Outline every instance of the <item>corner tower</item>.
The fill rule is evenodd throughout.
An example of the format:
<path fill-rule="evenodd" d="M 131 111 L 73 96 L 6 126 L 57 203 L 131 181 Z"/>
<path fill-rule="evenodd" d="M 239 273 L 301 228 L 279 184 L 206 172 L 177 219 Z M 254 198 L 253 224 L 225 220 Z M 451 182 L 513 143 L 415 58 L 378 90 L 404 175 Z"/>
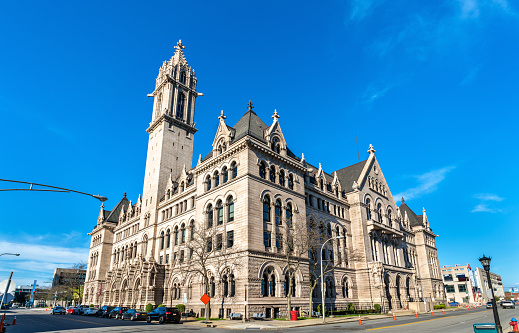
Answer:
<path fill-rule="evenodd" d="M 188 170 L 192 168 L 193 142 L 195 132 L 194 113 L 196 97 L 200 95 L 196 90 L 197 81 L 195 72 L 188 64 L 183 52 L 184 47 L 180 39 L 175 47 L 176 51 L 172 58 L 168 61 L 164 61 L 157 77 L 155 90 L 147 97 L 154 97 L 152 120 L 148 129 L 149 137 L 142 202 L 143 213 L 149 212 L 149 219 L 145 222 L 145 226 L 155 221 L 155 212 L 154 208 L 164 194 L 167 181 L 171 177 L 173 181 L 179 176 L 184 166 Z"/>

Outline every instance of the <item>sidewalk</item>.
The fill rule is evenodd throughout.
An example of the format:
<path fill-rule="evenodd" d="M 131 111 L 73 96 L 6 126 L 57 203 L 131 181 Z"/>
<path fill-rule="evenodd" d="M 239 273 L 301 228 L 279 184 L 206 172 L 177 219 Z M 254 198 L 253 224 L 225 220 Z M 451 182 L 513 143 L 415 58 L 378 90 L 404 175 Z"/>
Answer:
<path fill-rule="evenodd" d="M 321 325 L 351 322 L 358 322 L 358 316 L 353 316 L 349 317 L 334 317 L 336 318 L 327 317 L 325 323 L 322 322 L 322 318 L 315 318 L 295 321 L 285 320 L 267 320 L 263 321 L 259 320 L 253 320 L 245 322 L 241 320 L 220 320 L 210 321 L 210 323 L 204 323 L 200 320 L 195 320 L 183 321 L 183 325 L 189 325 L 201 327 L 211 327 L 231 329 L 279 329 L 301 327 Z M 362 322 L 369 320 L 392 318 L 392 312 L 391 314 L 363 315 L 361 317 Z M 399 312 L 397 317 L 408 316 L 413 316 L 416 314 L 410 310 L 405 312 Z M 418 314 L 422 317 L 430 315 L 430 312 L 423 312 Z M 446 309 L 445 312 L 454 311 L 459 311 L 463 309 Z M 441 314 L 441 310 L 435 310 L 436 315 Z"/>

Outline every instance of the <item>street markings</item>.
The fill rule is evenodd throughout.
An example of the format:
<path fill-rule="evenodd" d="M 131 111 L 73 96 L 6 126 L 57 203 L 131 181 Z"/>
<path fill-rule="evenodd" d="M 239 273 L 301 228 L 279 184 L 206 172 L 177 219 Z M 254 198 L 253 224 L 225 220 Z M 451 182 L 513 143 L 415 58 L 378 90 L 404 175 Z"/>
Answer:
<path fill-rule="evenodd" d="M 453 316 L 448 316 L 440 318 L 431 319 L 414 322 L 403 324 L 387 326 L 375 328 L 367 329 L 367 331 L 383 329 L 410 325 L 422 323 L 432 321 L 439 320 L 443 319 L 450 318 L 454 317 L 456 315 L 451 315 Z M 467 315 L 470 313 L 465 313 L 467 314 L 459 314 L 462 315 Z"/>

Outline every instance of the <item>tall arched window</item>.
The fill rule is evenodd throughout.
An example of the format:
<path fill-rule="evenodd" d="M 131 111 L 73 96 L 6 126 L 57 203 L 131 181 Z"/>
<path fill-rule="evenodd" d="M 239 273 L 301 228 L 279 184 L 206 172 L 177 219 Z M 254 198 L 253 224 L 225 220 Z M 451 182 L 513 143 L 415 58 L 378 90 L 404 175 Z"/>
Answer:
<path fill-rule="evenodd" d="M 223 291 L 222 295 L 223 297 L 227 297 L 228 295 L 228 282 L 227 275 L 223 275 L 222 280 L 222 291 Z"/>
<path fill-rule="evenodd" d="M 349 292 L 349 285 L 347 279 L 345 279 L 343 280 L 342 293 L 344 298 L 348 298 L 350 297 Z"/>
<path fill-rule="evenodd" d="M 215 171 L 214 175 L 213 179 L 214 177 L 214 185 L 215 187 L 219 186 L 220 182 L 219 172 L 217 171 Z"/>
<path fill-rule="evenodd" d="M 293 175 L 291 174 L 289 174 L 288 179 L 288 188 L 292 190 L 294 189 L 294 184 Z"/>
<path fill-rule="evenodd" d="M 271 149 L 275 152 L 279 154 L 280 152 L 280 141 L 278 137 L 274 137 L 271 142 Z"/>
<path fill-rule="evenodd" d="M 181 119 L 183 119 L 185 102 L 185 95 L 181 93 L 179 93 L 177 103 L 176 118 Z"/>
<path fill-rule="evenodd" d="M 235 295 L 235 278 L 233 274 L 231 274 L 229 278 L 230 288 L 230 297 L 234 297 Z"/>
<path fill-rule="evenodd" d="M 378 220 L 379 223 L 382 223 L 383 221 L 382 206 L 380 202 L 377 206 L 377 210 Z"/>
<path fill-rule="evenodd" d="M 262 284 L 262 295 L 266 297 L 269 296 L 275 297 L 276 282 L 275 275 L 273 269 L 269 267 L 265 271 L 263 275 Z"/>
<path fill-rule="evenodd" d="M 164 248 L 164 233 L 162 230 L 160 237 L 160 249 L 163 250 Z"/>
<path fill-rule="evenodd" d="M 185 242 L 185 237 L 186 229 L 184 224 L 182 224 L 181 227 L 181 243 L 184 244 Z"/>
<path fill-rule="evenodd" d="M 392 210 L 390 209 L 388 209 L 388 224 L 391 228 L 392 224 Z"/>
<path fill-rule="evenodd" d="M 319 181 L 320 185 L 320 190 L 323 191 L 324 189 L 324 183 L 323 179 L 320 179 L 320 183 Z"/>
<path fill-rule="evenodd" d="M 178 245 L 179 237 L 178 237 L 179 235 L 178 226 L 175 226 L 174 231 L 174 244 L 177 245 Z"/>
<path fill-rule="evenodd" d="M 281 202 L 278 198 L 275 203 L 275 221 L 276 225 L 280 225 L 282 224 L 282 220 L 281 216 L 282 212 L 282 207 Z"/>
<path fill-rule="evenodd" d="M 284 170 L 280 170 L 279 179 L 279 184 L 284 187 L 285 185 L 285 174 Z"/>
<path fill-rule="evenodd" d="M 366 199 L 366 210 L 367 220 L 371 220 L 372 219 L 371 214 L 371 201 L 368 197 L 368 199 Z"/>
<path fill-rule="evenodd" d="M 210 282 L 210 297 L 214 297 L 215 295 L 215 278 L 213 277 L 211 277 Z"/>
<path fill-rule="evenodd" d="M 228 181 L 228 171 L 227 167 L 225 167 L 222 169 L 222 173 L 223 183 L 224 183 Z"/>
<path fill-rule="evenodd" d="M 332 232 L 331 225 L 330 222 L 327 226 L 327 236 L 328 238 L 332 237 Z"/>
<path fill-rule="evenodd" d="M 194 240 L 195 236 L 195 226 L 194 221 L 191 221 L 190 224 L 190 239 L 193 240 Z"/>
<path fill-rule="evenodd" d="M 232 162 L 231 165 L 231 179 L 233 179 L 237 177 L 237 167 L 236 162 Z"/>
<path fill-rule="evenodd" d="M 286 222 L 288 227 L 291 227 L 292 225 L 292 213 L 293 215 L 292 209 L 292 205 L 291 203 L 287 203 L 286 212 Z"/>
<path fill-rule="evenodd" d="M 290 280 L 289 275 L 287 272 L 285 275 L 284 289 L 285 297 L 288 297 L 289 293 L 290 293 L 292 297 L 295 297 L 295 291 L 296 287 L 295 274 L 292 274 L 292 282 L 290 287 Z"/>
<path fill-rule="evenodd" d="M 206 178 L 205 182 L 206 184 L 206 189 L 207 191 L 211 190 L 211 177 L 209 174 Z"/>
<path fill-rule="evenodd" d="M 159 93 L 158 98 L 157 96 L 156 109 L 156 117 L 158 117 L 160 115 L 162 106 L 162 93 Z"/>
<path fill-rule="evenodd" d="M 273 164 L 270 168 L 269 174 L 269 178 L 271 182 L 275 182 L 276 180 L 276 170 L 274 165 Z"/>
<path fill-rule="evenodd" d="M 147 254 L 148 243 L 148 239 L 147 235 L 145 235 L 142 242 L 142 254 L 145 258 Z"/>
<path fill-rule="evenodd" d="M 207 227 L 210 228 L 213 226 L 213 208 L 211 204 L 209 204 L 207 208 Z"/>
<path fill-rule="evenodd" d="M 180 74 L 180 75 L 179 79 L 180 83 L 185 84 L 186 82 L 186 75 L 185 71 L 181 71 Z"/>
<path fill-rule="evenodd" d="M 270 198 L 267 196 L 266 195 L 263 201 L 263 221 L 266 222 L 270 222 Z"/>
<path fill-rule="evenodd" d="M 223 201 L 219 200 L 216 205 L 217 217 L 217 225 L 222 225 L 223 223 L 223 209 L 222 202 Z"/>
<path fill-rule="evenodd" d="M 234 204 L 232 196 L 227 199 L 227 222 L 233 222 L 234 220 Z"/>
<path fill-rule="evenodd" d="M 264 162 L 261 162 L 259 168 L 259 173 L 260 177 L 265 179 L 266 177 L 266 166 Z"/>
<path fill-rule="evenodd" d="M 166 248 L 169 248 L 170 246 L 170 230 L 168 229 L 166 233 Z"/>

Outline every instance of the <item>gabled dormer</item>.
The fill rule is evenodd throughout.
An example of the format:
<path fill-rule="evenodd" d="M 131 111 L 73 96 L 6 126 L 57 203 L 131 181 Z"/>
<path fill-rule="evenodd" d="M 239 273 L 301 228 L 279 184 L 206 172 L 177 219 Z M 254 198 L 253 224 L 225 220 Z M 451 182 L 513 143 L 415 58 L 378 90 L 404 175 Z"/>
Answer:
<path fill-rule="evenodd" d="M 218 117 L 220 121 L 212 146 L 213 148 L 213 157 L 221 154 L 227 150 L 230 145 L 233 138 L 235 134 L 235 129 L 225 124 L 226 115 L 225 117 L 224 113 L 222 109 L 220 116 Z"/>
<path fill-rule="evenodd" d="M 339 197 L 339 193 L 343 192 L 342 191 L 342 187 L 337 175 L 337 172 L 334 171 L 333 174 L 333 179 L 331 183 L 332 190 L 337 197 Z"/>
<path fill-rule="evenodd" d="M 270 148 L 275 152 L 284 156 L 286 156 L 287 152 L 287 144 L 280 126 L 279 120 L 280 116 L 278 114 L 276 109 L 273 116 L 273 122 L 270 126 L 265 129 L 264 133 L 264 137 Z"/>
<path fill-rule="evenodd" d="M 322 168 L 322 167 L 321 163 L 319 163 L 319 167 L 315 176 L 318 186 L 321 190 L 321 191 L 325 191 L 327 186 L 327 181 L 326 176 Z"/>

